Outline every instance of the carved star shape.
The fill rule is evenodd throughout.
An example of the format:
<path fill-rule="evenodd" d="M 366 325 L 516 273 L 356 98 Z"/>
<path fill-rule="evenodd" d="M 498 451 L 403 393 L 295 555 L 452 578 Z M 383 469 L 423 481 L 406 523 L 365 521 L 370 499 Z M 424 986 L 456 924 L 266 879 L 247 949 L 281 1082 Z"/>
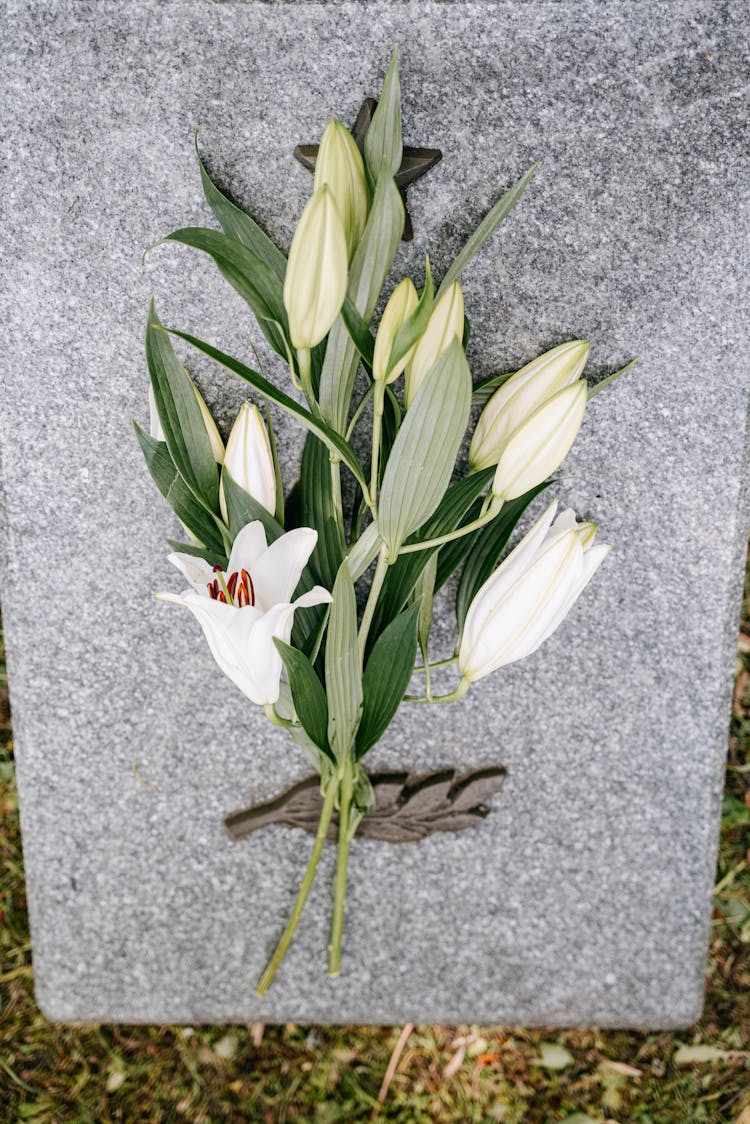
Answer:
<path fill-rule="evenodd" d="M 413 237 L 413 230 L 406 192 L 407 188 L 431 170 L 442 158 L 442 152 L 437 149 L 408 146 L 404 145 L 403 150 L 402 163 L 394 178 L 404 204 L 405 212 L 405 221 L 402 241 L 411 241 Z M 361 152 L 363 152 L 364 140 L 378 102 L 372 98 L 366 98 L 361 107 L 351 132 Z M 311 172 L 314 172 L 319 146 L 302 144 L 295 147 L 293 154 L 300 164 Z"/>

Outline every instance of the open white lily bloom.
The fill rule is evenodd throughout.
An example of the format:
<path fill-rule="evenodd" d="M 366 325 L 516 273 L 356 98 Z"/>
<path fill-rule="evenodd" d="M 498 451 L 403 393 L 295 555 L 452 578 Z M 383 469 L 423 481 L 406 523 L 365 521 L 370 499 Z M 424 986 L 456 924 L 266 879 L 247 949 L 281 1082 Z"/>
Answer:
<path fill-rule="evenodd" d="M 234 482 L 255 499 L 271 514 L 275 513 L 276 499 L 276 477 L 268 434 L 257 406 L 243 402 L 228 439 L 224 459 L 224 466 Z M 227 509 L 222 479 L 220 490 L 220 507 L 223 518 L 227 519 Z"/>
<path fill-rule="evenodd" d="M 267 546 L 263 525 L 256 521 L 245 526 L 236 537 L 225 573 L 193 555 L 178 553 L 169 555 L 169 559 L 186 577 L 191 587 L 180 594 L 158 593 L 156 598 L 187 607 L 199 621 L 214 658 L 224 672 L 246 696 L 259 705 L 274 704 L 279 696 L 282 663 L 273 641 L 275 636 L 289 643 L 295 610 L 331 602 L 331 593 L 317 585 L 294 601 L 290 600 L 317 541 L 317 531 L 307 528 L 293 529 Z"/>
<path fill-rule="evenodd" d="M 577 523 L 574 510 L 568 508 L 556 519 L 557 504 L 556 500 L 477 592 L 467 613 L 459 654 L 459 666 L 463 681 L 474 682 L 500 667 L 529 656 L 556 630 L 611 549 L 608 545 L 594 545 L 596 527 L 590 523 Z"/>

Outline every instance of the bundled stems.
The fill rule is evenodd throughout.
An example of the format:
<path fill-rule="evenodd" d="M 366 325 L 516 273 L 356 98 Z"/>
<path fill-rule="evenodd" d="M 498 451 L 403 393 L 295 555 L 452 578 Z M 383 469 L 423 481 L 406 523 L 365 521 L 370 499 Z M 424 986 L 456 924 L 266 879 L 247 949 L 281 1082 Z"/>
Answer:
<path fill-rule="evenodd" d="M 353 751 L 350 751 L 344 763 L 339 793 L 339 811 L 338 850 L 331 934 L 329 946 L 328 974 L 333 976 L 339 974 L 341 962 L 341 951 L 346 899 L 349 854 L 351 833 L 350 826 L 353 785 Z"/>
<path fill-rule="evenodd" d="M 256 986 L 256 994 L 261 997 L 267 992 L 292 940 L 314 879 L 318 863 L 331 821 L 339 786 L 335 782 L 330 784 L 326 792 L 313 848 L 304 877 L 300 885 L 295 904 L 286 926 L 273 954 Z"/>

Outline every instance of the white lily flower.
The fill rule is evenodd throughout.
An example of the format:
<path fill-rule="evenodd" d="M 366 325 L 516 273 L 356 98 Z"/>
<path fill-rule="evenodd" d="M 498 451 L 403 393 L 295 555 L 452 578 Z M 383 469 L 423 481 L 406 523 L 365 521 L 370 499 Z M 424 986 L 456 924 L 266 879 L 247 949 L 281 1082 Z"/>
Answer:
<path fill-rule="evenodd" d="M 555 519 L 558 504 L 556 500 L 477 592 L 467 613 L 459 653 L 459 666 L 463 681 L 474 682 L 500 667 L 531 655 L 556 630 L 611 549 L 609 545 L 593 545 L 596 527 L 590 523 L 577 523 L 574 510 L 568 509 Z"/>
<path fill-rule="evenodd" d="M 282 662 L 273 642 L 274 636 L 289 643 L 295 610 L 331 602 L 331 593 L 317 585 L 294 601 L 290 600 L 317 541 L 317 531 L 307 528 L 299 528 L 286 533 L 268 546 L 262 522 L 256 521 L 245 526 L 236 537 L 225 572 L 192 555 L 177 553 L 169 555 L 169 559 L 189 581 L 191 587 L 180 594 L 158 593 L 156 598 L 187 607 L 200 623 L 212 654 L 222 670 L 249 699 L 260 705 L 274 704 L 279 697 Z"/>
<path fill-rule="evenodd" d="M 501 451 L 492 486 L 493 494 L 504 501 L 519 497 L 542 482 L 558 469 L 572 447 L 582 424 L 587 402 L 587 388 L 584 380 L 578 379 L 546 399 L 514 430 Z"/>
<path fill-rule="evenodd" d="M 193 384 L 194 391 L 199 404 L 215 461 L 220 464 L 224 461 L 224 444 L 215 422 L 206 403 L 197 387 Z M 149 384 L 148 396 L 149 400 L 150 424 L 150 436 L 156 440 L 165 441 L 165 436 L 157 410 L 153 387 Z"/>
<path fill-rule="evenodd" d="M 235 483 L 254 498 L 271 514 L 275 513 L 276 501 L 276 476 L 268 433 L 257 406 L 243 402 L 229 436 L 224 457 L 224 466 Z M 221 513 L 224 519 L 228 518 L 222 478 L 219 497 Z"/>

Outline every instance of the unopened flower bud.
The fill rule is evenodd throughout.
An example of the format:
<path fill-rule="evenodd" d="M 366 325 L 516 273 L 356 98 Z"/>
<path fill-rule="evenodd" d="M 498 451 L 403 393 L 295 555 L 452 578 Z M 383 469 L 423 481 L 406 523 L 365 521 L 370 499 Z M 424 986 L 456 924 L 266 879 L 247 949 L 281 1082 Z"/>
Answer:
<path fill-rule="evenodd" d="M 501 452 L 492 487 L 493 493 L 502 500 L 517 498 L 541 483 L 559 467 L 572 446 L 582 423 L 587 401 L 587 388 L 584 380 L 578 380 L 573 384 L 563 388 L 542 403 L 514 430 Z"/>
<path fill-rule="evenodd" d="M 406 368 L 405 383 L 405 405 L 408 410 L 415 397 L 427 373 L 437 359 L 447 348 L 454 338 L 463 340 L 464 324 L 464 308 L 463 295 L 459 282 L 455 281 L 440 299 L 433 310 L 425 332 L 417 344 L 411 359 Z"/>
<path fill-rule="evenodd" d="M 276 500 L 276 475 L 267 431 L 257 407 L 245 401 L 241 407 L 228 439 L 224 461 L 224 466 L 234 482 L 272 514 L 275 510 Z M 223 479 L 220 489 L 220 505 L 222 516 L 226 520 L 228 516 L 223 484 Z"/>
<path fill-rule="evenodd" d="M 476 470 L 498 463 L 501 454 L 512 434 L 533 411 L 557 392 L 580 378 L 587 360 L 590 346 L 587 341 L 575 340 L 556 347 L 530 362 L 509 378 L 491 397 L 479 418 L 469 451 L 469 461 Z"/>
<path fill-rule="evenodd" d="M 385 307 L 378 329 L 374 346 L 373 377 L 377 380 L 386 379 L 387 383 L 393 382 L 405 368 L 414 352 L 414 347 L 410 349 L 396 365 L 389 371 L 387 366 L 396 336 L 406 320 L 416 308 L 419 299 L 412 280 L 407 278 L 399 283 L 392 293 Z"/>
<path fill-rule="evenodd" d="M 326 185 L 330 190 L 342 221 L 350 259 L 362 236 L 367 221 L 370 201 L 362 156 L 352 135 L 335 117 L 329 121 L 322 136 L 315 164 L 314 181 L 315 190 Z"/>
<path fill-rule="evenodd" d="M 348 254 L 344 228 L 330 189 L 324 186 L 314 191 L 304 209 L 291 243 L 283 291 L 285 307 L 288 315 L 291 342 L 296 349 L 309 349 L 317 345 L 331 328 L 342 307 L 346 292 L 348 271 Z"/>

